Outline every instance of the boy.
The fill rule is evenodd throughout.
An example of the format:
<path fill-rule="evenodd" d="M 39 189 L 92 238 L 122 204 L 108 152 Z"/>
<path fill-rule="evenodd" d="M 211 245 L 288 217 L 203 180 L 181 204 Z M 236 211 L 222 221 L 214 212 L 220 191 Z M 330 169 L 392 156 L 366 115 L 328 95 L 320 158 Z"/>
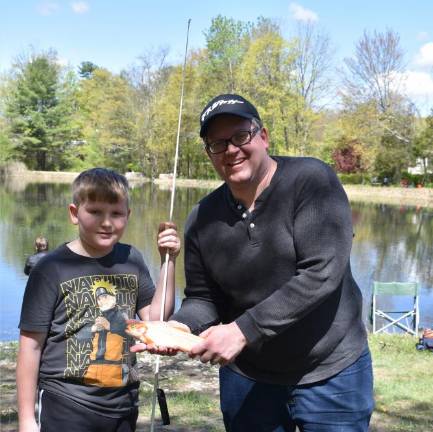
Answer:
<path fill-rule="evenodd" d="M 37 236 L 34 242 L 35 253 L 27 258 L 24 269 L 24 274 L 29 275 L 32 269 L 40 259 L 44 257 L 48 252 L 49 246 L 48 241 L 45 237 Z"/>
<path fill-rule="evenodd" d="M 133 247 L 119 242 L 126 227 L 130 212 L 127 180 L 116 172 L 101 168 L 94 168 L 81 173 L 73 182 L 73 202 L 69 206 L 69 215 L 72 223 L 78 226 L 78 238 L 59 247 L 38 263 L 30 274 L 24 297 L 20 322 L 20 342 L 17 366 L 17 380 L 19 423 L 19 432 L 39 431 L 34 412 L 36 390 L 39 385 L 39 421 L 42 432 L 65 430 L 69 432 L 96 431 L 134 431 L 138 414 L 138 381 L 135 355 L 129 351 L 132 341 L 125 333 L 126 319 L 134 318 L 137 313 L 141 320 L 159 320 L 163 285 L 163 263 L 156 291 L 140 252 Z M 167 250 L 170 257 L 169 262 L 165 316 L 172 314 L 174 303 L 174 279 L 175 261 L 180 249 L 180 243 L 174 223 L 164 223 L 159 226 L 158 245 L 162 264 Z"/>

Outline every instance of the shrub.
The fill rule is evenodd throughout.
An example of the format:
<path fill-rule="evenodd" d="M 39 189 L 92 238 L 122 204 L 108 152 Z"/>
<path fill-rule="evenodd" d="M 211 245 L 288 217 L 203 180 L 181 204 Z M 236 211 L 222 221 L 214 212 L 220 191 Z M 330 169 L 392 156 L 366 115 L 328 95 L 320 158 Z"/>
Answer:
<path fill-rule="evenodd" d="M 369 184 L 371 179 L 369 175 L 364 173 L 357 173 L 345 174 L 339 173 L 337 174 L 340 180 L 343 184 Z"/>
<path fill-rule="evenodd" d="M 424 186 L 425 187 L 432 187 L 427 185 L 433 183 L 433 174 L 425 174 L 427 175 L 419 174 L 412 174 L 408 172 L 403 172 L 401 176 L 402 183 L 408 186 L 415 186 L 419 184 Z"/>

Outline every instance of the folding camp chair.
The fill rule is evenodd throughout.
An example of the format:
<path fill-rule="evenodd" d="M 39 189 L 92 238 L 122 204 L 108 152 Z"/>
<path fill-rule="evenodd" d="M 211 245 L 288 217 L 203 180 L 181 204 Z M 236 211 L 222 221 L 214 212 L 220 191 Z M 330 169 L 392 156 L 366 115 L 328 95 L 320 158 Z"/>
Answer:
<path fill-rule="evenodd" d="M 397 327 L 402 330 L 415 336 L 418 336 L 419 316 L 418 291 L 418 283 L 412 282 L 380 282 L 374 281 L 372 310 L 373 314 L 373 333 L 383 332 L 387 329 Z M 413 299 L 413 307 L 409 310 L 383 310 L 377 307 L 377 296 L 391 296 L 411 296 Z M 377 329 L 377 317 L 383 318 L 388 323 Z M 398 317 L 394 315 L 399 314 Z"/>

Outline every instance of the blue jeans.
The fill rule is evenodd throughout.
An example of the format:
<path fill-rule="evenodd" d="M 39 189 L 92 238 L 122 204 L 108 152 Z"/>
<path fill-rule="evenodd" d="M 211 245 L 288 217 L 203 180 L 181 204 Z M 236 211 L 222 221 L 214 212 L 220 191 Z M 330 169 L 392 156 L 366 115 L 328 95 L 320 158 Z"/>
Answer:
<path fill-rule="evenodd" d="M 374 407 L 372 363 L 368 347 L 354 363 L 333 377 L 313 384 L 292 386 L 260 383 L 243 376 L 226 367 L 220 369 L 220 400 L 226 432 L 294 432 L 297 426 L 301 432 L 367 432 L 370 419 Z"/>

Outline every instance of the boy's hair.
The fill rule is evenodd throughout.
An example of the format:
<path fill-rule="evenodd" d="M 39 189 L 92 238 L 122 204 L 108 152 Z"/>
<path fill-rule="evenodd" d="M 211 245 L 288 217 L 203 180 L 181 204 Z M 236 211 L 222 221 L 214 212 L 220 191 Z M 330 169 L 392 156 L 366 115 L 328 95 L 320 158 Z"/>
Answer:
<path fill-rule="evenodd" d="M 35 240 L 34 243 L 35 250 L 38 252 L 44 251 L 48 250 L 49 246 L 48 241 L 45 237 L 41 236 L 37 236 Z"/>
<path fill-rule="evenodd" d="M 93 201 L 99 201 L 115 203 L 124 198 L 129 208 L 129 187 L 127 179 L 122 175 L 113 170 L 102 168 L 93 168 L 88 170 L 81 172 L 72 183 L 72 193 L 73 203 L 78 206 L 88 200 Z"/>

